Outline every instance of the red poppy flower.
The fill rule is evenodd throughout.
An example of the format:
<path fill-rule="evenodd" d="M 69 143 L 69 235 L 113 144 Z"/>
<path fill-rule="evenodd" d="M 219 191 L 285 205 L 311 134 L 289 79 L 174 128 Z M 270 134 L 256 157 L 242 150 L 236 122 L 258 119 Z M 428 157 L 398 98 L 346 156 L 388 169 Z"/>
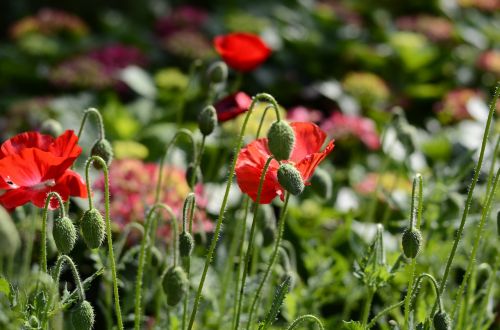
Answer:
<path fill-rule="evenodd" d="M 290 124 L 295 134 L 295 144 L 289 160 L 284 162 L 293 163 L 300 173 L 307 186 L 307 184 L 315 169 L 319 164 L 334 148 L 334 140 L 330 141 L 324 150 L 320 151 L 321 147 L 326 139 L 326 134 L 316 125 L 312 123 L 302 122 L 295 122 Z M 236 167 L 236 175 L 238 184 L 241 190 L 252 198 L 256 202 L 258 188 L 261 175 L 265 164 L 270 155 L 270 152 L 267 145 L 267 138 L 262 138 L 254 141 L 241 150 L 238 156 Z M 265 177 L 260 202 L 262 204 L 269 204 L 278 194 L 283 201 L 284 195 L 284 190 L 278 182 L 277 173 L 279 167 L 279 163 L 273 159 L 270 164 Z"/>
<path fill-rule="evenodd" d="M 214 106 L 216 110 L 219 123 L 220 122 L 227 121 L 231 119 L 248 110 L 252 102 L 252 98 L 243 92 L 237 92 L 226 97 L 217 102 Z"/>
<path fill-rule="evenodd" d="M 70 196 L 87 197 L 86 185 L 80 176 L 69 168 L 80 154 L 82 150 L 77 143 L 79 138 L 71 131 L 67 130 L 62 135 L 55 139 L 48 135 L 44 135 L 37 132 L 28 132 L 17 135 L 3 143 L 0 147 L 0 191 L 5 190 L 0 197 L 0 204 L 10 211 L 31 201 L 35 205 L 40 208 L 44 207 L 47 192 L 53 191 L 58 192 L 64 201 Z M 58 207 L 58 202 L 54 198 L 50 204 L 51 209 Z"/>
<path fill-rule="evenodd" d="M 252 71 L 263 63 L 271 54 L 271 49 L 256 35 L 248 33 L 234 33 L 215 37 L 214 44 L 216 50 L 226 63 L 230 67 L 236 70 L 245 72 Z"/>

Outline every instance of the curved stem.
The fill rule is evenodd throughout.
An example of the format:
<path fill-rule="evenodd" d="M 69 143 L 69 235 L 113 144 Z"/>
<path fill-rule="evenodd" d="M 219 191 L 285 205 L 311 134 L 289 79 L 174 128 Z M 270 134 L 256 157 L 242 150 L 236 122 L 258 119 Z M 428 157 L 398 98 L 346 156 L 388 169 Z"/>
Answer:
<path fill-rule="evenodd" d="M 119 329 L 123 330 L 123 324 L 119 296 L 117 276 L 113 247 L 111 227 L 110 210 L 109 176 L 108 169 L 105 161 L 101 157 L 97 156 L 91 156 L 89 160 L 86 165 L 86 172 L 88 175 L 90 164 L 96 161 L 101 165 L 104 174 L 105 192 L 104 201 L 105 199 L 105 212 L 106 232 L 108 245 L 109 261 L 111 266 L 113 285 L 115 308 L 115 312 Z M 89 194 L 89 202 L 91 205 L 91 199 Z"/>
<path fill-rule="evenodd" d="M 417 279 L 413 288 L 413 295 L 411 299 L 415 299 L 418 294 L 420 290 L 420 285 L 423 279 L 425 278 L 429 279 L 432 285 L 436 295 L 436 304 L 441 312 L 443 310 L 443 306 L 441 296 L 441 294 L 439 290 L 439 286 L 437 282 L 433 276 L 427 273 L 422 273 Z"/>
<path fill-rule="evenodd" d="M 440 283 L 440 294 L 444 292 L 451 267 L 460 240 L 462 236 L 465 224 L 472 202 L 473 192 L 479 176 L 481 169 L 485 150 L 492 120 L 496 108 L 496 104 L 500 94 L 500 82 L 496 87 L 492 100 L 489 107 L 489 112 L 483 137 L 478 161 L 474 171 L 474 175 L 469 188 L 462 217 L 450 254 L 448 258 L 443 277 Z M 432 311 L 435 311 L 436 307 L 435 305 Z"/>
<path fill-rule="evenodd" d="M 175 217 L 170 207 L 164 204 L 155 204 L 149 211 L 145 221 L 144 232 L 143 238 L 141 242 L 140 252 L 139 256 L 138 267 L 135 290 L 135 307 L 134 312 L 135 316 L 134 321 L 134 329 L 139 330 L 141 326 L 141 316 L 142 294 L 142 286 L 144 265 L 145 259 L 145 255 L 146 245 L 149 244 L 149 231 L 154 212 L 158 209 L 161 208 L 167 211 L 171 217 Z"/>
<path fill-rule="evenodd" d="M 249 118 L 257 102 L 265 101 L 274 105 L 277 112 L 277 104 L 273 97 L 269 94 L 261 93 L 254 97 L 247 113 L 240 133 L 235 151 L 235 155 L 233 158 L 232 164 L 229 171 L 227 184 L 216 225 L 211 243 L 209 248 L 201 278 L 195 298 L 194 304 L 189 323 L 188 329 L 191 330 L 194 324 L 195 319 L 202 291 L 208 270 L 210 264 L 212 260 L 219 237 L 222 225 L 223 218 L 226 208 L 229 193 L 232 183 L 237 159 L 237 155 L 241 149 L 244 135 Z"/>
<path fill-rule="evenodd" d="M 260 297 L 260 294 L 275 262 L 278 254 L 283 234 L 286 215 L 288 203 L 290 195 L 287 191 L 285 194 L 285 198 L 280 217 L 278 221 L 278 235 L 275 243 L 274 250 L 263 277 L 260 282 L 258 288 L 256 292 L 250 308 L 248 317 L 247 330 L 251 328 L 250 327 L 252 322 L 253 313 L 256 307 L 258 301 Z"/>
<path fill-rule="evenodd" d="M 100 113 L 97 109 L 93 108 L 90 108 L 86 110 L 85 109 L 83 118 L 81 122 L 79 130 L 77 136 L 79 141 L 87 118 L 89 114 L 93 114 L 97 119 L 99 130 L 99 139 L 104 139 L 105 137 L 105 133 L 102 115 Z"/>
<path fill-rule="evenodd" d="M 274 105 L 268 105 L 264 110 L 264 112 L 262 116 L 261 117 L 260 121 L 256 135 L 257 140 L 258 139 L 260 135 L 262 127 L 263 127 L 264 120 L 269 109 L 274 108 Z M 279 111 L 275 111 L 275 112 L 277 115 L 277 121 L 280 121 L 280 118 Z"/>
<path fill-rule="evenodd" d="M 80 301 L 84 301 L 86 298 L 85 299 L 85 294 L 81 280 L 81 279 L 74 263 L 70 257 L 66 255 L 60 255 L 56 263 L 55 270 L 52 276 L 56 284 L 59 284 L 60 277 L 64 261 L 69 264 L 72 271 L 73 277 L 76 284 L 77 290 L 80 300 Z"/>
<path fill-rule="evenodd" d="M 43 272 L 47 273 L 47 232 L 46 234 L 47 228 L 47 222 L 48 210 L 51 200 L 54 196 L 58 200 L 60 213 L 61 218 L 66 216 L 65 208 L 61 197 L 56 191 L 52 191 L 47 194 L 45 201 L 42 218 L 41 241 L 41 249 L 40 262 L 41 268 Z M 69 200 L 69 195 L 68 198 Z"/>
<path fill-rule="evenodd" d="M 155 199 L 155 203 L 159 203 L 161 195 L 160 193 L 163 181 L 164 163 L 166 157 L 171 146 L 176 142 L 180 135 L 185 135 L 190 139 L 192 146 L 195 160 L 196 158 L 196 145 L 192 133 L 188 130 L 183 128 L 177 131 L 172 139 L 167 145 L 163 154 L 160 160 L 159 167 L 158 166 L 159 171 L 157 184 L 156 188 Z"/>
<path fill-rule="evenodd" d="M 266 161 L 261 174 L 259 184 L 256 200 L 254 204 L 253 213 L 253 217 L 250 234 L 249 241 L 243 265 L 242 264 L 243 270 L 239 295 L 235 297 L 237 309 L 236 314 L 236 320 L 234 326 L 237 328 L 239 325 L 239 318 L 241 309 L 242 299 L 244 292 L 245 287 L 246 279 L 250 257 L 253 252 L 253 246 L 255 238 L 255 234 L 257 221 L 258 213 L 263 186 L 267 171 L 271 162 L 274 159 L 271 155 Z M 246 222 L 246 217 L 242 220 Z M 245 236 L 243 234 L 243 242 Z"/>
<path fill-rule="evenodd" d="M 404 300 L 390 306 L 386 308 L 380 312 L 375 316 L 372 319 L 365 328 L 369 329 L 375 325 L 378 320 L 379 319 L 383 316 L 388 313 L 394 309 L 404 305 L 405 301 Z"/>
<path fill-rule="evenodd" d="M 474 265 L 477 252 L 485 223 L 490 211 L 490 207 L 493 199 L 494 199 L 496 192 L 498 181 L 500 174 L 500 168 L 499 168 L 496 175 L 485 205 L 484 205 L 481 216 L 476 233 L 473 246 L 466 271 L 459 289 L 456 294 L 455 301 L 450 315 L 453 318 L 456 312 L 460 307 L 461 300 L 465 287 L 470 276 Z"/>
<path fill-rule="evenodd" d="M 203 151 L 205 146 L 206 136 L 204 135 L 203 134 L 202 139 L 198 152 L 197 150 L 197 155 L 195 158 L 194 169 L 194 173 L 190 179 L 190 181 L 191 181 L 189 186 L 193 188 L 191 189 L 194 190 L 197 178 L 197 170 L 201 162 L 201 159 Z"/>
<path fill-rule="evenodd" d="M 321 321 L 317 317 L 313 315 L 308 314 L 306 315 L 301 316 L 294 320 L 286 330 L 292 330 L 296 328 L 297 326 L 303 322 L 308 321 L 313 322 L 317 324 L 319 329 L 322 330 L 324 330 L 324 327 Z"/>

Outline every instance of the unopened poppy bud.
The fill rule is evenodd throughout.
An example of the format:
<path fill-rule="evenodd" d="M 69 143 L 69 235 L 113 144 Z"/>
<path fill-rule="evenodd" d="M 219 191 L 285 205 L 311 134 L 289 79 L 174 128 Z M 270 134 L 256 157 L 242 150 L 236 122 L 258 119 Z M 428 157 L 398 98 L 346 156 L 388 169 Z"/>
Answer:
<path fill-rule="evenodd" d="M 192 181 L 193 182 L 195 186 L 197 182 L 201 182 L 203 178 L 202 177 L 202 173 L 199 167 L 195 168 L 197 169 L 195 171 L 194 163 L 189 163 L 186 170 L 186 180 L 191 189 L 193 189 L 193 187 L 191 185 Z M 194 175 L 196 175 L 194 182 L 192 180 Z"/>
<path fill-rule="evenodd" d="M 84 212 L 84 213 L 80 221 L 80 225 L 83 239 L 88 247 L 92 249 L 100 247 L 104 239 L 105 235 L 105 224 L 102 216 L 97 209 L 93 208 Z"/>
<path fill-rule="evenodd" d="M 332 192 L 332 181 L 330 176 L 328 172 L 322 168 L 318 167 L 315 171 L 310 180 L 312 189 L 316 194 L 325 199 L 330 199 Z"/>
<path fill-rule="evenodd" d="M 227 66 L 224 62 L 220 61 L 219 61 L 212 63 L 207 70 L 207 76 L 209 81 L 216 84 L 225 82 L 227 79 L 228 74 L 228 70 Z"/>
<path fill-rule="evenodd" d="M 168 305 L 173 306 L 177 305 L 181 301 L 185 294 L 187 290 L 188 281 L 187 276 L 185 272 L 182 268 L 178 266 L 174 267 L 172 265 L 167 271 L 163 279 L 162 284 L 164 291 L 167 296 L 167 301 Z"/>
<path fill-rule="evenodd" d="M 48 119 L 43 122 L 42 123 L 40 127 L 40 133 L 50 135 L 54 137 L 56 137 L 60 136 L 63 132 L 64 131 L 62 126 L 61 123 L 53 119 Z"/>
<path fill-rule="evenodd" d="M 55 220 L 53 227 L 53 237 L 57 248 L 59 252 L 63 254 L 67 254 L 72 251 L 76 241 L 77 235 L 75 227 L 73 223 L 70 218 L 66 217 L 62 217 Z"/>
<path fill-rule="evenodd" d="M 91 150 L 91 156 L 98 156 L 102 158 L 105 162 L 107 166 L 108 167 L 109 167 L 112 161 L 113 157 L 113 151 L 112 147 L 110 143 L 107 139 L 101 138 L 103 139 L 98 139 L 94 144 Z M 93 164 L 96 169 L 100 169 L 102 168 L 101 163 L 94 161 Z"/>
<path fill-rule="evenodd" d="M 194 241 L 192 236 L 189 232 L 185 231 L 182 231 L 179 237 L 179 252 L 181 257 L 186 257 L 190 256 L 193 250 L 194 246 Z"/>
<path fill-rule="evenodd" d="M 94 311 L 92 305 L 88 301 L 84 300 L 84 301 L 78 303 L 71 315 L 71 321 L 74 329 L 83 330 L 90 330 L 93 328 L 95 317 Z"/>
<path fill-rule="evenodd" d="M 268 147 L 272 155 L 279 161 L 284 160 L 288 160 L 290 156 L 294 146 L 295 141 L 295 137 L 294 132 L 290 125 L 284 121 L 275 121 L 271 126 L 268 132 Z"/>
<path fill-rule="evenodd" d="M 279 184 L 287 191 L 293 195 L 299 195 L 303 191 L 305 186 L 302 178 L 300 173 L 293 165 L 289 164 L 281 164 L 278 170 L 277 175 Z"/>
<path fill-rule="evenodd" d="M 420 249 L 422 242 L 422 237 L 420 231 L 414 228 L 407 228 L 404 232 L 402 237 L 402 241 L 403 251 L 406 257 L 412 259 L 416 257 L 420 251 Z"/>
<path fill-rule="evenodd" d="M 211 134 L 215 128 L 217 124 L 217 114 L 216 110 L 213 106 L 209 105 L 209 106 L 205 107 L 200 113 L 198 117 L 198 122 L 199 128 L 201 132 L 204 136 L 207 136 Z"/>
<path fill-rule="evenodd" d="M 433 324 L 435 329 L 438 330 L 450 330 L 451 328 L 451 320 L 447 313 L 443 311 L 439 311 L 434 315 L 433 320 Z"/>

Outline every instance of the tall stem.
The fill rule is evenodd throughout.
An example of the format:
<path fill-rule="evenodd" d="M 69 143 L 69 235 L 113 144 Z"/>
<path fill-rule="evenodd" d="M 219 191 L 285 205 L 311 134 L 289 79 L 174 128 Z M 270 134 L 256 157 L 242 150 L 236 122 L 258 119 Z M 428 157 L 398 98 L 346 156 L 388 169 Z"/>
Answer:
<path fill-rule="evenodd" d="M 269 166 L 271 162 L 274 158 L 271 155 L 266 161 L 261 174 L 257 195 L 254 205 L 253 214 L 253 218 L 250 233 L 249 241 L 243 265 L 242 264 L 243 270 L 240 288 L 239 295 L 235 296 L 237 309 L 236 314 L 236 320 L 234 324 L 236 330 L 239 325 L 239 318 L 241 309 L 242 299 L 244 292 L 250 257 L 253 251 L 253 246 L 255 238 L 256 225 L 257 221 L 258 213 L 263 185 Z M 246 221 L 246 218 L 243 220 Z M 244 234 L 243 239 L 244 241 Z"/>
<path fill-rule="evenodd" d="M 253 313 L 256 307 L 258 301 L 260 297 L 260 294 L 275 262 L 278 254 L 284 230 L 284 226 L 285 222 L 288 203 L 290 195 L 287 191 L 285 194 L 285 198 L 280 217 L 278 221 L 278 236 L 277 236 L 274 248 L 273 253 L 269 262 L 267 268 L 256 292 L 249 311 L 248 321 L 246 330 L 250 329 L 252 321 Z"/>
<path fill-rule="evenodd" d="M 89 160 L 86 165 L 86 173 L 88 173 L 89 167 L 93 162 L 97 161 L 101 166 L 104 174 L 105 192 L 104 201 L 105 199 L 105 214 L 106 232 L 108 245 L 109 261 L 111 266 L 113 285 L 114 298 L 115 306 L 115 312 L 119 329 L 123 330 L 123 324 L 119 296 L 117 276 L 113 247 L 111 227 L 110 210 L 109 176 L 108 169 L 105 161 L 101 157 L 97 156 L 92 156 Z"/>
<path fill-rule="evenodd" d="M 81 280 L 78 272 L 74 263 L 70 257 L 66 255 L 60 255 L 56 263 L 55 269 L 53 274 L 52 275 L 54 280 L 57 284 L 59 283 L 60 275 L 62 270 L 62 266 L 65 261 L 70 266 L 77 289 L 78 294 L 81 302 L 85 300 L 85 294 Z"/>
<path fill-rule="evenodd" d="M 54 196 L 57 200 L 59 205 L 60 212 L 60 216 L 63 217 L 66 215 L 64 205 L 61 197 L 56 191 L 52 191 L 47 194 L 45 201 L 42 218 L 41 241 L 41 251 L 40 262 L 41 268 L 43 272 L 47 273 L 47 222 L 48 210 L 51 200 Z"/>
<path fill-rule="evenodd" d="M 192 235 L 192 228 L 194 213 L 195 205 L 196 205 L 194 193 L 189 193 L 185 201 L 183 209 L 183 219 L 182 228 L 183 232 L 188 232 Z M 183 304 L 182 329 L 183 330 L 185 329 L 187 323 L 188 301 L 190 290 L 190 285 L 188 285 L 186 295 L 185 293 Z M 186 273 L 187 280 L 189 284 L 190 275 L 190 271 L 191 259 L 190 254 L 184 258 L 184 266 Z"/>
<path fill-rule="evenodd" d="M 465 224 L 472 202 L 473 192 L 481 170 L 485 149 L 488 138 L 493 115 L 495 113 L 496 105 L 500 92 L 500 84 L 497 84 L 492 100 L 489 107 L 489 112 L 483 137 L 481 147 L 479 158 L 476 166 L 474 170 L 474 174 L 469 189 L 462 217 L 450 254 L 448 258 L 443 277 L 440 283 L 440 294 L 444 292 L 451 267 L 460 240 L 462 236 Z M 435 305 L 432 311 L 435 311 L 436 307 Z"/>
<path fill-rule="evenodd" d="M 189 323 L 188 329 L 191 330 L 194 324 L 198 307 L 201 297 L 202 291 L 207 274 L 209 266 L 212 260 L 219 237 L 222 225 L 223 218 L 226 208 L 229 193 L 233 179 L 236 165 L 237 155 L 241 149 L 244 135 L 249 118 L 257 102 L 265 101 L 274 105 L 278 117 L 279 117 L 279 113 L 276 101 L 270 94 L 261 93 L 254 97 L 245 118 L 238 140 L 232 164 L 230 168 L 224 196 L 222 202 L 214 233 L 208 252 L 199 285 L 195 298 L 194 304 Z"/>

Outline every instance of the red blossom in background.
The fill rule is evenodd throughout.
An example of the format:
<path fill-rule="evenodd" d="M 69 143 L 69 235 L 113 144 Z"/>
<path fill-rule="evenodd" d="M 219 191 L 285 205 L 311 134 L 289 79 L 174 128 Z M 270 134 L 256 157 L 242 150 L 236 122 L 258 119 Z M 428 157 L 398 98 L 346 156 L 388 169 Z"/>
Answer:
<path fill-rule="evenodd" d="M 246 72 L 254 70 L 264 62 L 271 55 L 271 49 L 256 35 L 248 33 L 234 33 L 215 37 L 214 44 L 217 53 L 221 56 L 228 66 L 238 71 Z"/>
<path fill-rule="evenodd" d="M 29 202 L 41 208 L 44 206 L 47 193 L 54 191 L 59 193 L 65 202 L 70 196 L 87 197 L 86 185 L 80 176 L 69 168 L 81 153 L 82 149 L 77 144 L 78 138 L 72 131 L 68 130 L 56 139 L 48 135 L 44 135 L 37 132 L 27 132 L 19 134 L 4 142 L 0 147 L 0 190 L 5 190 L 0 197 L 0 204 L 10 211 Z M 51 209 L 58 207 L 57 201 L 53 199 L 50 204 Z"/>
<path fill-rule="evenodd" d="M 326 138 L 326 134 L 316 125 L 312 123 L 307 123 L 295 122 L 290 124 L 295 134 L 295 143 L 289 160 L 283 162 L 294 164 L 305 182 L 310 179 L 315 169 L 319 164 L 334 148 L 334 140 L 330 141 L 322 152 L 320 150 Z M 270 155 L 267 138 L 262 138 L 254 141 L 241 150 L 238 156 L 236 167 L 236 177 L 240 189 L 251 197 L 253 201 L 256 201 L 260 178 L 265 164 Z M 279 167 L 279 163 L 273 159 L 270 164 L 264 180 L 260 201 L 261 204 L 268 204 L 278 195 L 282 200 L 284 195 L 284 190 L 278 182 L 277 173 Z"/>
<path fill-rule="evenodd" d="M 237 92 L 226 97 L 218 101 L 214 106 L 217 112 L 218 122 L 224 122 L 229 120 L 248 110 L 252 102 L 252 98 L 244 92 Z"/>

